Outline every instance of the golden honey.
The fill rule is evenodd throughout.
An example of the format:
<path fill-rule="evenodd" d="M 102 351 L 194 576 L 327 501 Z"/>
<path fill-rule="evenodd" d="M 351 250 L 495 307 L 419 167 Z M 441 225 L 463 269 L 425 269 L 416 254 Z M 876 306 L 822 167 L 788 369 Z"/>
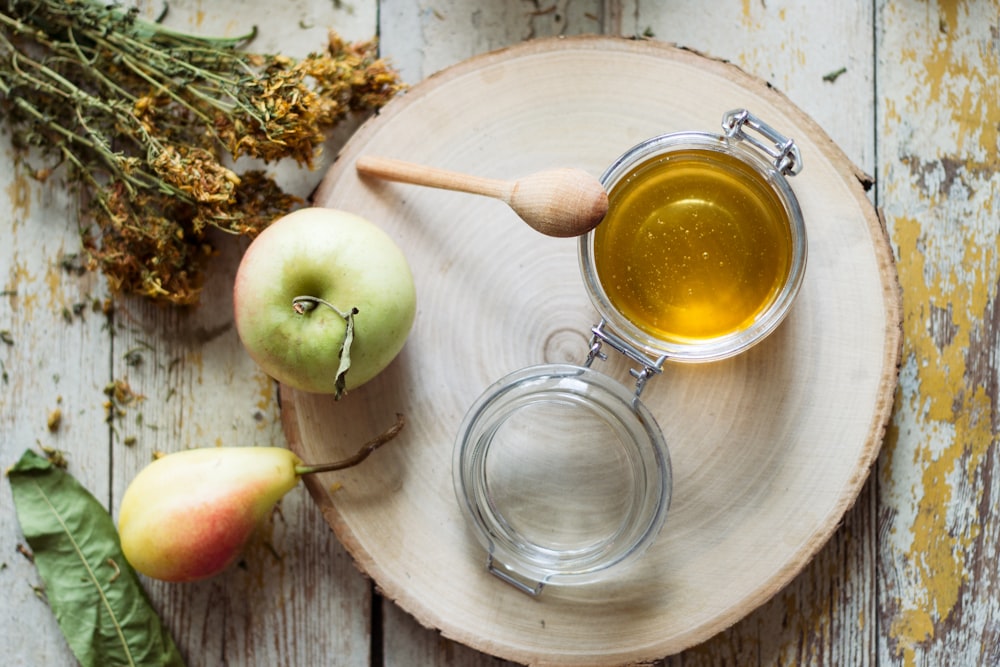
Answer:
<path fill-rule="evenodd" d="M 770 184 L 749 165 L 728 153 L 699 148 L 686 148 L 648 159 L 631 169 L 609 190 L 609 212 L 594 234 L 594 268 L 610 304 L 637 327 L 656 339 L 681 344 L 698 343 L 745 330 L 774 300 L 788 280 L 793 254 L 792 232 L 786 208 Z"/>

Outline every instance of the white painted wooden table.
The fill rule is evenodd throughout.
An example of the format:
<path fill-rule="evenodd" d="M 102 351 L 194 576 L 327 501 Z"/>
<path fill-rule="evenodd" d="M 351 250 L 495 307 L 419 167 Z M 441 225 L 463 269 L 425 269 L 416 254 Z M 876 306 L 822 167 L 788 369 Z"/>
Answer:
<path fill-rule="evenodd" d="M 663 661 L 668 665 L 988 665 L 1000 663 L 1000 454 L 1000 361 L 1000 252 L 1000 1 L 925 1 L 808 3 L 773 0 L 642 2 L 638 0 L 384 0 L 203 3 L 177 0 L 170 5 L 169 22 L 185 29 L 237 35 L 255 24 L 261 32 L 253 48 L 297 55 L 321 46 L 328 27 L 353 40 L 380 34 L 382 51 L 412 84 L 464 58 L 527 39 L 558 34 L 606 33 L 669 41 L 733 63 L 772 84 L 817 121 L 859 167 L 876 179 L 870 196 L 883 211 L 898 263 L 904 310 L 903 361 L 895 411 L 877 467 L 834 538 L 791 584 L 750 616 L 706 643 Z M 242 352 L 232 324 L 230 284 L 244 244 L 230 244 L 216 263 L 200 308 L 186 314 L 119 297 L 109 318 L 89 306 L 109 296 L 101 277 L 65 270 L 78 249 L 75 203 L 57 177 L 42 187 L 18 169 L 6 135 L 0 135 L 0 224 L 4 241 L 0 246 L 0 466 L 9 467 L 26 447 L 48 446 L 64 450 L 72 473 L 115 513 L 123 488 L 154 453 L 199 445 L 282 444 L 274 386 Z M 238 567 L 211 581 L 187 585 L 145 583 L 190 665 L 473 665 L 502 664 L 420 627 L 359 574 L 302 487 L 288 495 L 264 526 Z M 0 640 L 6 665 L 58 665 L 74 663 L 53 616 L 34 590 L 38 573 L 17 548 L 22 540 L 6 483 L 0 494 Z M 107 424 L 104 388 L 123 379 L 143 398 Z M 282 177 L 297 192 L 308 195 L 322 174 L 284 172 Z M 63 418 L 52 432 L 47 417 L 58 408 Z"/>

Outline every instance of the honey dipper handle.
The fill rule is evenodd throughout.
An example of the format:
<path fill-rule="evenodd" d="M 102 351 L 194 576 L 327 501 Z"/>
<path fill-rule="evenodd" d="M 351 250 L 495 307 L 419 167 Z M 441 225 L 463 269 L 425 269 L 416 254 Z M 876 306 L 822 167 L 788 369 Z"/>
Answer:
<path fill-rule="evenodd" d="M 514 184 L 509 182 L 463 174 L 439 168 L 422 165 L 392 158 L 368 155 L 359 157 L 356 163 L 356 169 L 361 174 L 392 181 L 487 196 L 497 198 L 509 203 Z"/>

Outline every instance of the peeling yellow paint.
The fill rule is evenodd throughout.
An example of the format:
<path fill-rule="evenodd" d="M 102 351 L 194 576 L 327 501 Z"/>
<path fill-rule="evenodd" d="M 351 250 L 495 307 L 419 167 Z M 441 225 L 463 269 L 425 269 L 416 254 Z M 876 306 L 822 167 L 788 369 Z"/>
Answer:
<path fill-rule="evenodd" d="M 24 317 L 28 318 L 32 317 L 34 310 L 37 305 L 38 297 L 34 290 L 25 289 L 29 284 L 35 281 L 35 276 L 30 272 L 26 263 L 20 260 L 16 252 L 11 267 L 8 273 L 7 282 L 4 286 L 4 289 L 17 293 L 18 307 Z"/>
<path fill-rule="evenodd" d="M 1000 127 L 1000 64 L 989 40 L 995 40 L 996 4 L 990 3 L 945 2 L 924 4 L 927 20 L 914 23 L 907 7 L 889 7 L 887 21 L 904 28 L 896 39 L 909 45 L 902 49 L 894 97 L 883 101 L 883 133 L 901 149 L 901 162 L 890 166 L 883 193 L 890 230 L 898 253 L 898 270 L 903 292 L 905 381 L 901 381 L 894 426 L 889 430 L 882 460 L 883 486 L 901 516 L 892 527 L 892 556 L 901 581 L 887 607 L 893 612 L 888 634 L 896 654 L 907 665 L 921 664 L 922 646 L 941 637 L 946 622 L 955 614 L 965 585 L 973 583 L 970 558 L 984 527 L 976 509 L 984 491 L 977 483 L 995 440 L 993 400 L 970 366 L 970 350 L 983 344 L 983 323 L 997 298 L 997 173 L 1000 169 L 997 149 Z M 913 465 L 895 462 L 904 455 Z"/>
<path fill-rule="evenodd" d="M 917 644 L 933 637 L 933 623 L 928 613 L 922 609 L 909 609 L 903 611 L 893 622 L 890 633 L 898 642 L 896 656 L 904 655 L 907 665 L 914 665 L 912 654 Z"/>
<path fill-rule="evenodd" d="M 185 367 L 194 367 L 193 382 L 198 385 L 204 385 L 204 361 L 203 350 L 200 348 L 194 348 L 184 351 L 184 357 Z"/>
<path fill-rule="evenodd" d="M 63 276 L 61 268 L 56 263 L 48 263 L 45 273 L 45 282 L 48 289 L 48 295 L 51 303 L 55 308 L 57 312 L 69 306 L 69 300 L 63 289 Z"/>
<path fill-rule="evenodd" d="M 883 112 L 885 120 L 890 123 L 899 123 L 902 119 L 894 101 L 892 100 L 886 100 L 884 106 Z"/>
<path fill-rule="evenodd" d="M 271 414 L 275 407 L 275 392 L 274 381 L 267 375 L 260 370 L 253 375 L 254 380 L 257 384 L 258 388 L 258 399 L 255 406 L 265 415 Z M 262 419 L 258 426 L 264 427 L 267 421 Z"/>
<path fill-rule="evenodd" d="M 987 276 L 980 272 L 974 285 L 965 285 L 959 280 L 950 281 L 959 288 L 945 294 L 940 284 L 925 283 L 924 257 L 919 248 L 920 226 L 915 219 L 896 219 L 894 227 L 900 254 L 900 275 L 904 290 L 904 354 L 930 362 L 918 365 L 918 387 L 908 397 L 910 410 L 922 421 L 954 424 L 954 437 L 938 452 L 925 442 L 916 447 L 913 453 L 917 469 L 921 470 L 915 519 L 910 527 L 913 539 L 909 551 L 904 556 L 912 578 L 923 588 L 924 604 L 901 609 L 890 630 L 899 650 L 906 653 L 907 664 L 913 664 L 913 647 L 934 637 L 935 624 L 947 620 L 957 604 L 961 589 L 968 576 L 965 559 L 971 542 L 979 532 L 975 526 L 966 534 L 955 534 L 946 516 L 947 508 L 955 501 L 951 475 L 958 471 L 970 477 L 982 465 L 991 442 L 989 414 L 993 407 L 982 386 L 967 388 L 966 359 L 975 325 L 991 298 Z M 956 333 L 951 342 L 941 349 L 927 327 L 925 305 L 936 304 L 953 304 Z M 966 254 L 978 252 L 967 245 Z"/>
<path fill-rule="evenodd" d="M 899 55 L 901 61 L 905 62 L 907 61 L 916 62 L 917 58 L 918 58 L 916 50 L 911 48 L 905 48 L 900 50 Z"/>
<path fill-rule="evenodd" d="M 795 59 L 799 66 L 804 68 L 807 63 L 807 54 L 805 50 L 801 48 L 795 48 L 793 54 Z"/>
<path fill-rule="evenodd" d="M 30 214 L 31 196 L 32 192 L 31 183 L 28 177 L 23 173 L 16 169 L 14 178 L 6 189 L 9 201 L 13 211 L 18 213 L 26 219 Z"/>
<path fill-rule="evenodd" d="M 754 16 L 756 8 L 760 6 L 759 2 L 754 2 L 754 0 L 743 0 L 741 10 L 741 22 L 744 27 L 751 29 L 761 29 L 761 23 L 759 19 Z"/>
<path fill-rule="evenodd" d="M 985 38 L 978 38 L 974 32 L 978 26 L 970 25 L 969 10 L 966 2 L 944 2 L 939 6 L 944 15 L 939 24 L 939 29 L 930 35 L 930 49 L 922 60 L 925 70 L 924 84 L 928 100 L 941 109 L 949 109 L 956 127 L 956 152 L 961 153 L 972 149 L 975 143 L 983 155 L 996 155 L 1000 130 L 995 121 L 1000 115 L 1000 97 L 995 93 L 1000 87 L 1000 69 L 997 65 L 996 45 Z"/>
<path fill-rule="evenodd" d="M 206 16 L 206 13 L 204 9 L 202 0 L 198 0 L 196 4 L 196 8 L 193 15 L 194 19 L 193 24 L 195 27 L 199 28 L 203 27 Z"/>

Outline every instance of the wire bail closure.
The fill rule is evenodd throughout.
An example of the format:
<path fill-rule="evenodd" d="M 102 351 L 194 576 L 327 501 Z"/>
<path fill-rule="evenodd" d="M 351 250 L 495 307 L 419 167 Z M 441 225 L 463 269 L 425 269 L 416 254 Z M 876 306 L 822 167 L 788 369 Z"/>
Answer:
<path fill-rule="evenodd" d="M 631 368 L 629 372 L 636 379 L 635 398 L 638 399 L 648 379 L 662 372 L 662 368 L 668 357 L 664 355 L 654 358 L 639 350 L 624 339 L 610 331 L 606 327 L 606 320 L 603 319 L 591 329 L 592 333 L 589 352 L 583 366 L 590 368 L 595 359 L 607 360 L 607 356 L 602 350 L 602 346 L 606 343 L 619 352 L 640 365 L 641 369 Z"/>
<path fill-rule="evenodd" d="M 785 136 L 745 109 L 731 110 L 723 115 L 722 127 L 726 136 L 732 139 L 746 141 L 772 158 L 774 167 L 783 175 L 793 176 L 799 173 L 803 167 L 800 151 L 793 140 Z M 744 127 L 751 129 L 764 137 L 769 143 L 763 142 L 755 136 L 745 132 Z"/>

